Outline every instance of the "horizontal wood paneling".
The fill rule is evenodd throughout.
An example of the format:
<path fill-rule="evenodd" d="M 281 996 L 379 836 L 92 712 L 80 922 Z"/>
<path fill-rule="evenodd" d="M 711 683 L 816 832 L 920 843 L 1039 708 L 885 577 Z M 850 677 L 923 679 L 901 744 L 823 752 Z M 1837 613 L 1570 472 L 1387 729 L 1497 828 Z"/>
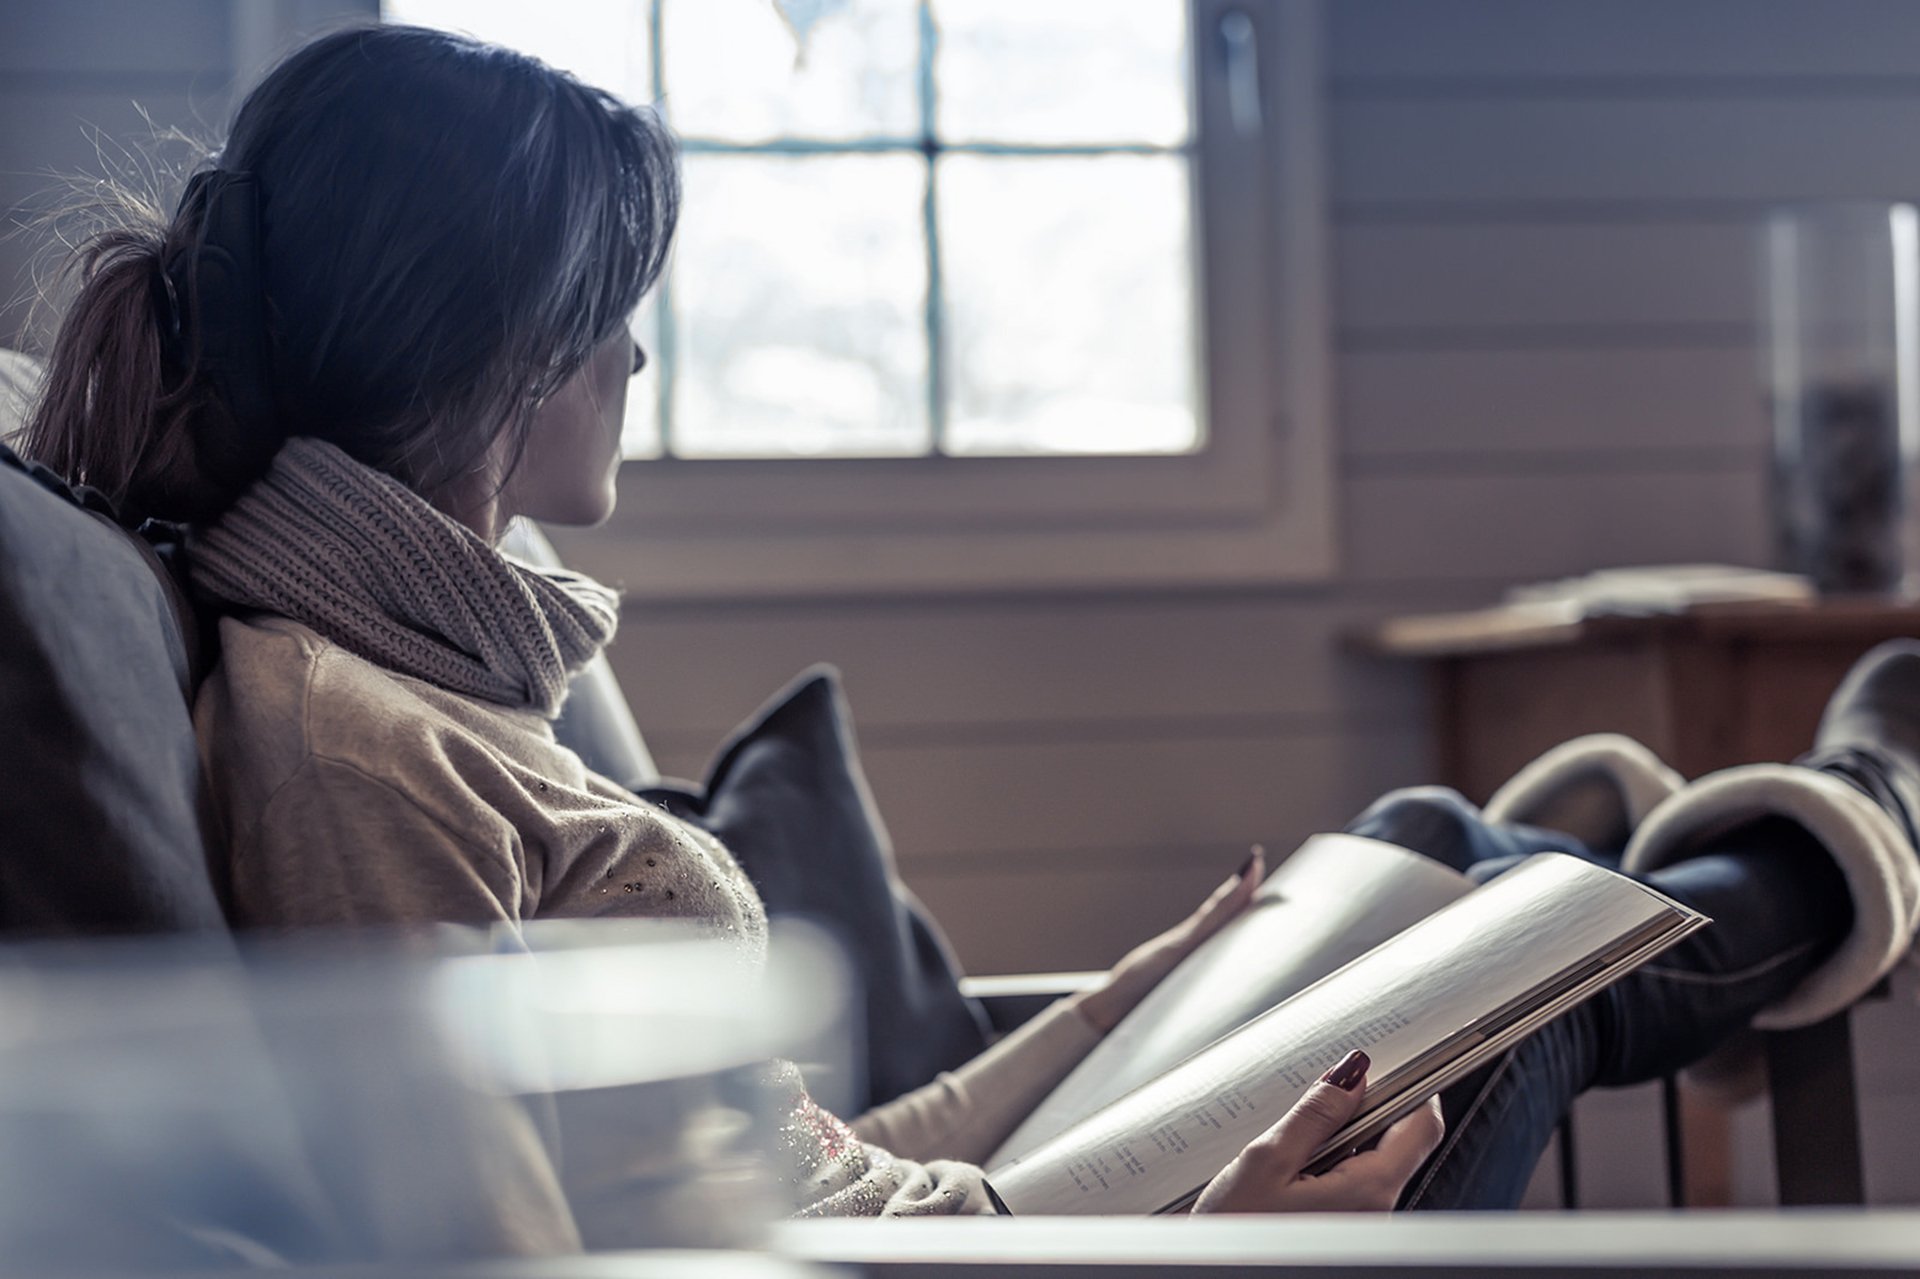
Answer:
<path fill-rule="evenodd" d="M 1083 854 L 1103 848 L 1126 849 L 1178 861 L 1190 847 L 1264 842 L 1289 849 L 1308 833 L 1341 825 L 1379 791 L 1431 776 L 1425 737 L 1418 722 L 1379 731 L 1194 736 L 1183 739 L 978 747 L 891 748 L 867 753 L 867 773 L 903 858 L 964 857 L 973 853 L 1054 850 Z"/>
<path fill-rule="evenodd" d="M 208 140 L 216 138 L 226 111 L 225 85 L 217 78 L 201 89 L 149 90 L 46 89 L 32 91 L 9 89 L 0 81 L 0 116 L 6 123 L 0 138 L 0 176 L 8 184 L 0 190 L 10 204 L 47 188 L 62 177 L 138 176 L 148 173 L 156 155 L 163 164 L 176 162 L 184 152 L 177 145 L 156 140 L 156 134 L 174 128 Z"/>
<path fill-rule="evenodd" d="M 1136 864 L 1201 856 L 1236 864 L 1253 842 L 1289 850 L 1309 833 L 1340 827 L 1382 791 L 1432 776 L 1425 725 L 1417 715 L 1398 725 L 1284 732 L 1190 733 L 1162 738 L 862 747 L 862 758 L 873 792 L 903 863 L 964 862 L 994 873 L 1015 873 L 1035 859 L 1055 869 L 1064 861 L 1116 858 Z M 688 772 L 700 762 L 695 752 L 660 750 L 662 768 Z"/>
<path fill-rule="evenodd" d="M 1428 77 L 1449 81 L 1504 77 L 1671 77 L 1699 83 L 1726 77 L 1920 77 L 1920 7 L 1907 0 L 1332 0 L 1328 8 L 1330 71 L 1337 81 Z"/>
<path fill-rule="evenodd" d="M 1160 867 L 1116 866 L 1091 857 L 1077 870 L 1048 869 L 1025 875 L 979 874 L 916 866 L 906 872 L 910 885 L 945 927 L 965 969 L 978 974 L 1104 968 L 1141 941 L 1181 920 L 1225 876 L 1219 864 L 1169 863 Z"/>
<path fill-rule="evenodd" d="M 156 142 L 156 130 L 185 129 L 199 136 L 212 136 L 228 108 L 222 76 L 209 74 L 206 90 L 134 88 L 99 90 L 24 86 L 0 70 L 0 75 L 0 194 L 0 345 L 24 347 L 23 332 L 35 286 L 35 270 L 44 277 L 60 265 L 60 249 L 44 229 L 45 215 L 84 199 L 84 184 L 108 177 L 141 194 L 175 191 L 176 182 L 152 180 L 155 164 L 176 169 L 189 150 L 173 142 Z"/>
<path fill-rule="evenodd" d="M 1912 140 L 1920 134 L 1919 92 L 1902 97 L 1542 98 L 1519 103 L 1494 97 L 1345 101 L 1333 112 L 1331 172 L 1336 203 L 1349 210 L 1400 203 L 1493 205 L 1525 201 L 1586 201 L 1611 204 L 1710 201 L 1725 203 L 1868 197 L 1910 199 L 1920 192 L 1920 174 Z"/>
<path fill-rule="evenodd" d="M 4 39 L 0 39 L 0 79 L 19 76 L 132 77 L 162 73 L 194 75 L 229 65 L 229 0 L 170 0 L 166 3 L 129 3 L 125 0 L 9 0 L 4 12 Z"/>
<path fill-rule="evenodd" d="M 4 72 L 0 77 L 0 212 L 8 229 L 25 226 L 36 229 L 0 237 L 0 297 L 10 297 L 27 282 L 21 273 L 37 254 L 45 258 L 50 241 L 37 228 L 40 217 L 85 199 L 88 186 L 106 177 L 144 196 L 174 192 L 179 184 L 162 175 L 179 170 L 192 148 L 156 139 L 157 132 L 176 127 L 207 137 L 225 111 L 224 86 L 214 77 L 207 91 L 29 91 L 6 87 Z"/>
<path fill-rule="evenodd" d="M 223 0 L 185 0 L 168 4 L 133 4 L 123 0 L 17 0 L 6 8 L 0 36 L 0 343 L 26 346 L 35 268 L 44 271 L 58 260 L 38 223 L 47 210 L 73 201 L 68 179 L 135 178 L 152 162 L 154 129 L 178 128 L 209 137 L 225 117 L 230 56 L 229 5 Z M 161 146 L 159 154 L 171 157 L 178 149 Z"/>
<path fill-rule="evenodd" d="M 1189 596 L 872 604 L 753 609 L 630 609 L 611 654 L 617 673 L 651 738 L 690 740 L 702 749 L 803 667 L 827 659 L 841 667 L 860 731 L 869 743 L 911 741 L 918 730 L 975 737 L 1000 725 L 1013 736 L 1057 730 L 1081 736 L 1127 732 L 1156 724 L 1203 726 L 1217 720 L 1376 720 L 1399 713 L 1418 697 L 1418 684 L 1407 670 L 1351 657 L 1340 648 L 1340 637 L 1411 604 L 1433 609 L 1478 602 L 1485 592 L 1442 586 L 1407 597 L 1361 598 Z"/>
<path fill-rule="evenodd" d="M 1361 475 L 1347 481 L 1342 545 L 1349 579 L 1387 581 L 1466 579 L 1521 581 L 1562 576 L 1610 566 L 1708 561 L 1758 565 L 1765 550 L 1762 476 L 1758 467 L 1606 474 L 1576 467 L 1566 471 L 1493 475 Z"/>
<path fill-rule="evenodd" d="M 1579 224 L 1347 225 L 1336 231 L 1335 311 L 1344 338 L 1376 344 L 1398 338 L 1518 345 L 1530 350 L 1541 342 L 1598 329 L 1644 332 L 1650 341 L 1688 326 L 1734 330 L 1752 325 L 1757 313 L 1755 290 L 1756 235 L 1751 222 L 1737 220 L 1718 224 L 1659 223 L 1640 225 Z"/>
<path fill-rule="evenodd" d="M 1634 453 L 1721 451 L 1728 464 L 1753 463 L 1765 445 L 1757 354 L 1747 345 L 1704 347 L 1649 344 L 1608 349 L 1518 349 L 1344 352 L 1338 366 L 1343 419 L 1342 448 L 1347 457 L 1387 463 L 1398 457 L 1498 455 L 1509 464 L 1530 455 L 1615 450 Z"/>
<path fill-rule="evenodd" d="M 156 143 L 155 131 L 178 127 L 207 137 L 226 110 L 223 76 L 209 74 L 205 91 L 179 89 L 53 89 L 21 85 L 0 70 L 0 187 L 0 344 L 21 345 L 36 269 L 44 276 L 61 262 L 57 246 L 42 229 L 45 215 L 84 198 L 84 184 L 108 176 L 140 193 L 171 192 L 176 183 L 151 180 L 155 164 L 177 167 L 188 150 L 175 143 Z"/>

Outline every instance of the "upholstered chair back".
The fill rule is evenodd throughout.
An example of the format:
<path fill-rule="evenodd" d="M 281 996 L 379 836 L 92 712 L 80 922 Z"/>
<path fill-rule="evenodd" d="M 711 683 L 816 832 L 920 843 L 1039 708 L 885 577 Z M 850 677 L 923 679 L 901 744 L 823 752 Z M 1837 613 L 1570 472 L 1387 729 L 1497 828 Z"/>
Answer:
<path fill-rule="evenodd" d="M 174 550 L 163 537 L 158 547 L 119 529 L 102 503 L 69 491 L 52 474 L 0 452 L 0 933 L 16 936 L 172 931 L 223 928 L 221 910 L 208 872 L 198 757 L 190 716 L 191 688 L 201 660 L 193 617 L 161 556 Z"/>

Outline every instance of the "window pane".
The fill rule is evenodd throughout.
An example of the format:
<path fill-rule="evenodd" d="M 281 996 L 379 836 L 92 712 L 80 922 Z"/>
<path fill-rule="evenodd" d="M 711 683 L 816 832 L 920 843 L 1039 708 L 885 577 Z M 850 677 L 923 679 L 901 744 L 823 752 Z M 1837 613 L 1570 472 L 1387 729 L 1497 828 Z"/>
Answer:
<path fill-rule="evenodd" d="M 939 34 L 936 70 L 938 131 L 946 141 L 1181 144 L 1191 135 L 1187 85 L 1185 0 L 936 0 L 933 7 Z"/>
<path fill-rule="evenodd" d="M 997 157 L 954 155 L 940 161 L 938 206 L 943 253 L 950 396 L 947 448 L 955 454 L 1183 452 L 1199 447 L 1200 431 L 1195 407 L 1192 278 L 1187 167 L 1179 156 Z"/>
<path fill-rule="evenodd" d="M 465 32 L 483 40 L 528 53 L 591 84 L 641 104 L 652 100 L 647 4 L 633 0 L 553 0 L 536 6 L 523 0 L 384 0 L 380 9 L 385 20 Z"/>
<path fill-rule="evenodd" d="M 824 7 L 807 31 L 804 49 L 771 0 L 662 0 L 665 97 L 674 127 L 689 137 L 746 142 L 782 137 L 841 140 L 881 135 L 918 135 L 918 8 L 915 0 L 844 0 Z"/>
<path fill-rule="evenodd" d="M 910 455 L 927 451 L 931 438 L 926 401 L 925 258 L 920 213 L 925 195 L 925 161 L 911 154 L 804 157 L 693 155 L 686 159 L 686 197 L 672 280 L 672 304 L 677 335 L 672 450 L 681 456 Z"/>

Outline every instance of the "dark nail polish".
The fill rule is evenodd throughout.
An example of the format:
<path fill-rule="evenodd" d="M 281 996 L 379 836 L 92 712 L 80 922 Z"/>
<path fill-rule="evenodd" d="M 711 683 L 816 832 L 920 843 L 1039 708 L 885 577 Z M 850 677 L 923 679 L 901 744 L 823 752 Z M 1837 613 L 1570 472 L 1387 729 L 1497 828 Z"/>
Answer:
<path fill-rule="evenodd" d="M 1244 879 L 1252 869 L 1259 855 L 1257 849 L 1244 861 L 1236 873 L 1236 878 Z"/>
<path fill-rule="evenodd" d="M 1371 1064 L 1369 1056 L 1363 1051 L 1353 1050 L 1322 1076 L 1322 1081 L 1333 1085 L 1345 1091 L 1352 1091 L 1363 1081 Z"/>

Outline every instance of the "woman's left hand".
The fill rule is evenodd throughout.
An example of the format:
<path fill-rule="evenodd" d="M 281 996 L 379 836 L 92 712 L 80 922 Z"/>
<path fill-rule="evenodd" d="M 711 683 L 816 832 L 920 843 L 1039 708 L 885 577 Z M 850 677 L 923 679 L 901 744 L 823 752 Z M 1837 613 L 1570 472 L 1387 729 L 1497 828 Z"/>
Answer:
<path fill-rule="evenodd" d="M 1181 960 L 1247 908 L 1265 874 L 1263 850 L 1256 846 L 1241 870 L 1224 882 L 1187 919 L 1130 951 L 1110 971 L 1104 985 L 1078 995 L 1080 1011 L 1103 1034 L 1119 1023 Z"/>
<path fill-rule="evenodd" d="M 1445 1124 L 1437 1096 L 1394 1123 L 1371 1149 L 1353 1153 L 1320 1174 L 1305 1173 L 1316 1153 L 1358 1114 L 1365 1094 L 1365 1074 L 1370 1064 L 1365 1052 L 1353 1051 L 1311 1087 L 1271 1129 L 1250 1143 L 1204 1190 L 1192 1210 L 1196 1213 L 1245 1213 L 1391 1211 L 1400 1200 L 1406 1187 L 1443 1140 Z"/>

